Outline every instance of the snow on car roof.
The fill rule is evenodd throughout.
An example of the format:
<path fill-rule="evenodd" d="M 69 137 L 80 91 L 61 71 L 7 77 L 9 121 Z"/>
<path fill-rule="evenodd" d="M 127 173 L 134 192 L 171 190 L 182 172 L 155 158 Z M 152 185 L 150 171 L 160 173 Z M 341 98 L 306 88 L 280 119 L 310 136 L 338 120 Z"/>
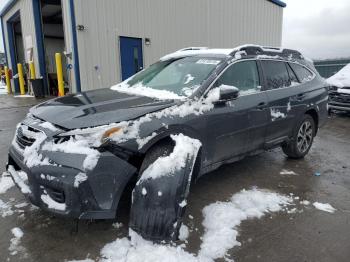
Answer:
<path fill-rule="evenodd" d="M 340 71 L 329 78 L 327 79 L 327 83 L 333 86 L 340 87 L 338 88 L 346 87 L 350 87 L 350 64 L 348 64 L 340 70 Z"/>
<path fill-rule="evenodd" d="M 164 56 L 160 59 L 162 61 L 170 59 L 199 55 L 232 55 L 234 52 L 243 50 L 246 48 L 256 47 L 261 49 L 262 51 L 267 52 L 272 52 L 277 54 L 282 53 L 285 49 L 281 47 L 274 47 L 264 46 L 252 44 L 244 44 L 246 45 L 242 45 L 232 48 L 219 48 L 197 47 L 189 47 L 178 50 L 172 53 L 168 54 Z"/>
<path fill-rule="evenodd" d="M 232 49 L 211 49 L 207 48 L 193 49 L 187 49 L 185 48 L 169 54 L 162 57 L 160 60 L 164 61 L 170 59 L 192 56 L 197 55 L 208 55 L 212 54 L 221 55 L 229 55 L 234 51 L 236 50 Z"/>

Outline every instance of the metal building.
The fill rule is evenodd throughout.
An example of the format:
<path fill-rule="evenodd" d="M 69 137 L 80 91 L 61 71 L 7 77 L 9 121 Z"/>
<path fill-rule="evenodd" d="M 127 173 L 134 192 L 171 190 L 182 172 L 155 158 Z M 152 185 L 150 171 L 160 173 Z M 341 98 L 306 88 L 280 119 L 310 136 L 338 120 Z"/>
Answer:
<path fill-rule="evenodd" d="M 82 91 L 99 88 L 109 87 L 151 64 L 167 53 L 189 46 L 230 47 L 250 43 L 272 46 L 281 46 L 282 24 L 284 2 L 277 0 L 144 0 L 11 0 L 0 13 L 6 57 L 9 67 L 13 70 L 13 74 L 17 73 L 16 64 L 34 61 L 37 77 L 42 77 L 47 93 L 53 93 L 55 86 L 55 73 L 54 52 L 65 53 L 64 60 L 65 70 L 64 79 L 71 92 Z M 16 78 L 13 83 L 18 92 L 18 84 Z"/>
<path fill-rule="evenodd" d="M 321 76 L 325 78 L 329 78 L 330 77 L 341 70 L 343 67 L 350 63 L 350 58 L 337 58 L 339 59 L 335 59 L 315 60 L 314 62 L 315 68 L 316 68 Z"/>

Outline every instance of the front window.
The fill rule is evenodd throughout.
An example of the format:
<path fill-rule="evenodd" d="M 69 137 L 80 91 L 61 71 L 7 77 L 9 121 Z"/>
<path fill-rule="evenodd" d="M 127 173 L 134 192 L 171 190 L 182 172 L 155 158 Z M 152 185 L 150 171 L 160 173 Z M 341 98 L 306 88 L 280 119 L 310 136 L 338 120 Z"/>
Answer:
<path fill-rule="evenodd" d="M 111 88 L 121 92 L 149 96 L 153 96 L 157 97 L 159 93 L 159 98 L 163 98 L 168 95 L 170 98 L 183 97 L 187 97 L 193 94 L 194 91 L 203 83 L 222 60 L 219 58 L 188 57 L 175 60 L 161 61 L 154 64 L 123 82 Z"/>
<path fill-rule="evenodd" d="M 216 87 L 223 86 L 233 86 L 239 89 L 241 94 L 248 94 L 253 93 L 258 91 L 260 84 L 258 71 L 256 61 L 252 60 L 244 61 L 236 63 L 230 66 L 221 76 L 217 81 L 215 85 Z"/>

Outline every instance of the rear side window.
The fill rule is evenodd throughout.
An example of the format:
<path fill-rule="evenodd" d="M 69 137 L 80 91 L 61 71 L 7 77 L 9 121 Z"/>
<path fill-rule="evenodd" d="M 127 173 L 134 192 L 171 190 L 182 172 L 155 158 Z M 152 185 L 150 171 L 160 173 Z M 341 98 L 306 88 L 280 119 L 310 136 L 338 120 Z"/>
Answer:
<path fill-rule="evenodd" d="M 313 75 L 309 70 L 302 66 L 294 63 L 290 63 L 290 65 L 300 81 L 302 83 L 312 80 L 313 76 Z"/>
<path fill-rule="evenodd" d="M 243 91 L 248 91 L 256 90 L 259 85 L 259 76 L 256 61 L 244 61 L 233 64 L 229 67 L 221 76 L 216 83 L 216 86 L 226 85 L 230 86 L 234 86 Z"/>
<path fill-rule="evenodd" d="M 279 88 L 288 87 L 291 85 L 291 80 L 289 76 L 285 62 L 277 61 L 276 61 L 265 60 L 261 61 L 263 67 L 264 73 L 267 83 L 269 89 L 275 89 Z"/>

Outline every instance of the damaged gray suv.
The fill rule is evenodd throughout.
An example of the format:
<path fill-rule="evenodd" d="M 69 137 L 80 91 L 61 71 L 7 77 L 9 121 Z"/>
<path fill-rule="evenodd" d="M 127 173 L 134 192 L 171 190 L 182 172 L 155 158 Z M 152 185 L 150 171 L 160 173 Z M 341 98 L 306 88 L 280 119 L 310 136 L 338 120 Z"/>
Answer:
<path fill-rule="evenodd" d="M 282 147 L 284 153 L 291 158 L 302 158 L 309 152 L 315 136 L 327 117 L 327 85 L 310 62 L 297 51 L 285 49 L 247 45 L 231 49 L 211 49 L 193 48 L 183 49 L 169 55 L 123 82 L 110 88 L 84 92 L 53 99 L 33 107 L 25 119 L 18 125 L 14 139 L 10 148 L 7 169 L 20 189 L 33 204 L 54 214 L 78 219 L 113 219 L 118 215 L 117 210 L 123 196 L 131 202 L 129 227 L 145 238 L 156 241 L 177 239 L 190 188 L 199 177 L 223 165 L 275 147 Z"/>

